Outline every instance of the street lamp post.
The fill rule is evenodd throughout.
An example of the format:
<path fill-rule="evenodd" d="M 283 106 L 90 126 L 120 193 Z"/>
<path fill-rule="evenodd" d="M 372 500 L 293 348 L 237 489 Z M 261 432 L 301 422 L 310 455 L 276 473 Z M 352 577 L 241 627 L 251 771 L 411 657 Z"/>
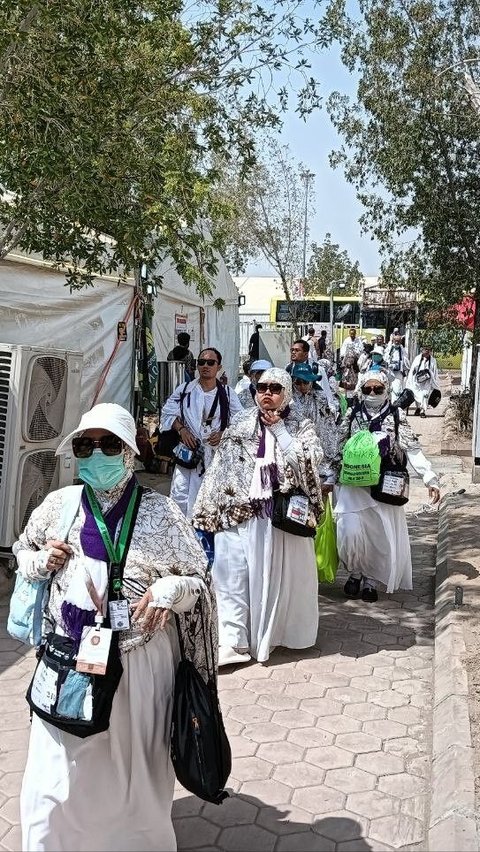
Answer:
<path fill-rule="evenodd" d="M 308 220 L 308 212 L 309 190 L 310 182 L 315 176 L 315 174 L 307 169 L 303 169 L 300 175 L 305 185 L 305 201 L 304 220 L 303 243 L 302 277 L 302 296 L 306 274 L 306 262 L 307 240 L 307 234 L 308 230 L 307 226 Z"/>

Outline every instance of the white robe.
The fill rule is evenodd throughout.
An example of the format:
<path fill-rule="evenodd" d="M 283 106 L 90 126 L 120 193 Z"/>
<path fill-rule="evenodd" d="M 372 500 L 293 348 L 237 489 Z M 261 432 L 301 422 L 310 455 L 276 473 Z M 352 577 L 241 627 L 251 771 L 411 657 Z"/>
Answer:
<path fill-rule="evenodd" d="M 369 487 L 365 487 L 338 485 L 336 489 L 336 502 L 334 511 L 337 523 L 337 544 L 339 563 L 351 574 L 370 578 L 385 585 L 388 593 L 393 592 L 398 589 L 412 589 L 412 569 L 410 545 L 406 517 L 404 507 L 382 503 L 372 498 Z M 405 448 L 409 463 L 422 478 L 426 486 L 438 485 L 437 477 L 423 451 L 418 446 L 411 449 Z"/>
<path fill-rule="evenodd" d="M 254 518 L 215 536 L 215 558 L 213 568 L 213 577 L 217 595 L 219 619 L 219 644 L 231 647 L 248 648 L 253 657 L 261 662 L 268 661 L 270 652 L 277 646 L 298 649 L 314 646 L 318 629 L 318 582 L 313 538 L 304 538 L 273 528 L 268 519 Z"/>
<path fill-rule="evenodd" d="M 171 817 L 174 775 L 170 759 L 170 729 L 175 671 L 178 658 L 178 638 L 172 618 L 165 630 L 156 632 L 148 643 L 139 644 L 138 628 L 121 634 L 123 672 L 113 703 L 109 730 L 83 739 L 62 732 L 34 715 L 32 721 L 27 761 L 20 798 L 23 851 L 31 852 L 174 852 L 176 844 Z M 146 493 L 140 506 L 124 573 L 125 593 L 129 600 L 138 599 L 144 588 L 151 587 L 155 605 L 169 608 L 179 613 L 191 610 L 204 586 L 199 576 L 172 573 L 190 566 L 205 572 L 206 560 L 192 529 L 172 502 L 158 494 Z M 32 580 L 41 578 L 47 552 L 42 547 L 48 538 L 58 538 L 63 501 L 69 488 L 50 493 L 34 512 L 14 548 L 22 574 Z M 80 535 L 84 514 L 81 506 L 67 538 L 76 557 L 57 573 L 50 596 L 49 610 L 61 631 L 61 605 L 82 554 Z"/>
<path fill-rule="evenodd" d="M 413 361 L 407 378 L 406 387 L 411 389 L 414 394 L 417 407 L 421 407 L 426 411 L 428 404 L 428 400 L 432 391 L 439 388 L 439 384 L 438 369 L 436 360 L 432 355 L 429 360 L 424 360 L 420 353 Z M 419 370 L 427 367 L 429 368 L 431 376 L 426 382 L 419 382 L 416 377 Z"/>
<path fill-rule="evenodd" d="M 183 419 L 190 432 L 204 445 L 204 462 L 205 470 L 211 464 L 215 449 L 205 442 L 202 427 L 210 412 L 217 390 L 216 386 L 210 391 L 204 392 L 197 378 L 188 384 L 188 393 L 184 400 L 183 407 Z M 170 496 L 177 504 L 187 518 L 191 520 L 193 508 L 202 480 L 203 468 L 199 466 L 194 469 L 187 469 L 176 465 L 172 479 Z M 176 418 L 181 416 L 180 395 L 185 385 L 178 386 L 162 408 L 161 416 L 160 431 L 166 431 L 171 429 Z M 235 414 L 244 409 L 232 388 L 226 386 L 226 390 L 230 404 L 230 419 Z M 221 423 L 220 408 L 218 403 L 211 425 L 211 431 L 219 431 Z"/>

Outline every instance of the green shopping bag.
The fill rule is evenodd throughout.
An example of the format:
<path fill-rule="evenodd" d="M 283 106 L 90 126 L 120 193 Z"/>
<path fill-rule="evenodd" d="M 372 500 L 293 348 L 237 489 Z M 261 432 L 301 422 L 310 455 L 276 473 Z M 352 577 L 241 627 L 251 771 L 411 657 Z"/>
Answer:
<path fill-rule="evenodd" d="M 317 571 L 319 582 L 334 583 L 338 566 L 338 558 L 336 540 L 336 525 L 333 513 L 331 496 L 329 495 L 326 501 L 323 518 L 318 526 L 315 541 L 315 551 L 316 555 Z"/>
<path fill-rule="evenodd" d="M 377 442 L 369 431 L 361 430 L 352 435 L 346 442 L 343 451 L 339 482 L 344 485 L 361 487 L 377 485 L 380 479 L 380 471 L 381 459 Z"/>

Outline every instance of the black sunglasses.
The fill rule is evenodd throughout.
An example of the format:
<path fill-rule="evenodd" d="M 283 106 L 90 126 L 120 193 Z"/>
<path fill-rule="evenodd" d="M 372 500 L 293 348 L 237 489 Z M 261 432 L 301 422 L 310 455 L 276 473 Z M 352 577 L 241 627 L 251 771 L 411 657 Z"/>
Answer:
<path fill-rule="evenodd" d="M 365 395 L 369 395 L 372 393 L 376 395 L 380 395 L 384 393 L 386 389 L 382 386 L 366 386 L 362 388 L 362 393 Z"/>
<path fill-rule="evenodd" d="M 213 366 L 219 362 L 215 359 L 211 359 L 199 358 L 197 361 L 198 366 L 204 366 L 206 365 L 210 367 Z"/>
<path fill-rule="evenodd" d="M 257 392 L 262 393 L 269 391 L 273 394 L 280 394 L 284 389 L 282 385 L 278 383 L 269 383 L 271 384 L 261 382 L 256 385 Z"/>
<path fill-rule="evenodd" d="M 89 458 L 92 454 L 95 447 L 99 447 L 102 453 L 107 456 L 114 456 L 119 455 L 122 451 L 125 443 L 115 434 L 104 435 L 97 440 L 87 436 L 74 437 L 72 440 L 72 447 L 73 453 L 76 458 Z"/>

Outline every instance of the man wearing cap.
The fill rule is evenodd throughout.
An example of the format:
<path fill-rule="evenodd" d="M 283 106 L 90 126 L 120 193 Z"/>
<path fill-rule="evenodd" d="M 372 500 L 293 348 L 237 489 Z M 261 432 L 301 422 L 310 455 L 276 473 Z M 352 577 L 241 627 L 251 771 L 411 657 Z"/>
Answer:
<path fill-rule="evenodd" d="M 331 490 L 336 480 L 340 461 L 338 454 L 338 435 L 336 421 L 336 417 L 338 406 L 333 403 L 333 395 L 326 376 L 325 380 L 328 387 L 328 395 L 319 386 L 317 374 L 313 373 L 308 364 L 297 364 L 292 371 L 293 393 L 293 402 L 297 411 L 304 417 L 312 421 L 323 451 L 324 455 L 319 471 L 325 490 Z"/>
<path fill-rule="evenodd" d="M 244 409 L 255 407 L 256 384 L 263 372 L 273 366 L 268 360 L 261 359 L 253 362 L 251 365 L 249 373 L 250 382 L 248 387 L 240 391 L 238 398 Z"/>

